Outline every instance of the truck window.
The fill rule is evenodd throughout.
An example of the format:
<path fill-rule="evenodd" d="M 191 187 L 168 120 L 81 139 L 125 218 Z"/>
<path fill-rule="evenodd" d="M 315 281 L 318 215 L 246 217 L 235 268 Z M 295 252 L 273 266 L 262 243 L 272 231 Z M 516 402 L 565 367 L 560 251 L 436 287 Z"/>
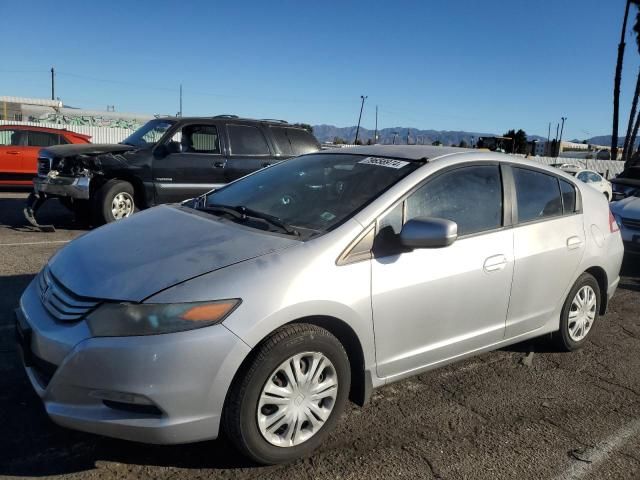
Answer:
<path fill-rule="evenodd" d="M 228 125 L 228 129 L 230 142 L 231 155 L 270 155 L 270 151 L 264 135 L 257 127 L 245 125 Z"/>
<path fill-rule="evenodd" d="M 272 133 L 275 142 L 278 149 L 282 155 L 290 156 L 294 154 L 285 128 L 273 128 L 273 127 L 269 129 Z"/>
<path fill-rule="evenodd" d="M 305 130 L 301 129 L 287 128 L 287 133 L 291 146 L 293 155 L 300 155 L 317 151 L 320 149 L 317 141 L 313 135 Z"/>

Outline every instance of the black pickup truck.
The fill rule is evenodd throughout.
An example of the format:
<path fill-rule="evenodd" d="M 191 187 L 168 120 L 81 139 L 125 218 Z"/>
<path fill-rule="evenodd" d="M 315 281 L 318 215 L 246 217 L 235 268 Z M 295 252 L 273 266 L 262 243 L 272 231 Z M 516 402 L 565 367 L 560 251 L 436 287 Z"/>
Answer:
<path fill-rule="evenodd" d="M 278 120 L 262 120 L 244 119 L 230 114 L 203 118 L 169 117 L 151 120 L 118 145 L 67 145 L 44 148 L 39 152 L 37 177 L 33 179 L 34 190 L 25 209 L 26 218 L 37 227 L 35 212 L 47 198 L 58 198 L 79 217 L 95 225 L 111 222 L 129 216 L 136 210 L 163 203 L 178 202 L 201 194 L 284 159 L 320 150 L 320 145 L 314 136 L 303 128 Z"/>

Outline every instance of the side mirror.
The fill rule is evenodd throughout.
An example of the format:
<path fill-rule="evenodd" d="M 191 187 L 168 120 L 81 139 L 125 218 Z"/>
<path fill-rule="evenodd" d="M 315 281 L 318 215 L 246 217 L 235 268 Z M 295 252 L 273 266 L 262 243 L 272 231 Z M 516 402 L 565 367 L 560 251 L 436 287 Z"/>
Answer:
<path fill-rule="evenodd" d="M 166 147 L 168 154 L 181 153 L 182 149 L 181 144 L 178 142 L 174 141 L 170 141 L 166 146 Z"/>
<path fill-rule="evenodd" d="M 168 155 L 168 150 L 166 145 L 159 145 L 157 146 L 156 146 L 153 152 L 153 155 L 157 158 L 162 158 Z"/>
<path fill-rule="evenodd" d="M 441 218 L 425 217 L 420 217 L 408 221 L 403 227 L 400 233 L 400 242 L 402 246 L 413 249 L 420 248 L 439 248 L 451 245 L 457 238 L 457 224 L 453 221 Z"/>

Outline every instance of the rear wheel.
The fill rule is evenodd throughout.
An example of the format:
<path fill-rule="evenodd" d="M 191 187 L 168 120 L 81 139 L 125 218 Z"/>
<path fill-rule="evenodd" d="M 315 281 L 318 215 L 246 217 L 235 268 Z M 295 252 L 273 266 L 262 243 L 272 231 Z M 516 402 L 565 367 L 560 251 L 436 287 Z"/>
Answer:
<path fill-rule="evenodd" d="M 592 330 L 594 324 L 598 318 L 600 303 L 600 288 L 595 278 L 588 273 L 583 273 L 578 279 L 569 293 L 563 307 L 560 322 L 560 330 L 557 336 L 557 342 L 563 350 L 572 351 L 580 348 L 583 346 Z"/>
<path fill-rule="evenodd" d="M 113 179 L 108 181 L 96 191 L 95 200 L 95 222 L 99 224 L 110 223 L 128 217 L 136 211 L 134 188 L 129 182 Z"/>
<path fill-rule="evenodd" d="M 350 388 L 350 369 L 347 355 L 342 345 L 330 332 L 317 326 L 305 324 L 292 324 L 279 329 L 269 337 L 253 352 L 245 371 L 239 373 L 229 393 L 223 416 L 225 431 L 234 444 L 246 455 L 255 461 L 264 464 L 271 464 L 287 462 L 307 455 L 317 448 L 335 425 L 344 408 Z"/>

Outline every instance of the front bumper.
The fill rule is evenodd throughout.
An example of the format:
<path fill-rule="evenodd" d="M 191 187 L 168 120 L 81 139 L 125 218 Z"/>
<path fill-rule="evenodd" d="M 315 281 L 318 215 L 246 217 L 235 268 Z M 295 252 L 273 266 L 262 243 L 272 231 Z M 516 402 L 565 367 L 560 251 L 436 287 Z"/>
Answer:
<path fill-rule="evenodd" d="M 239 366 L 249 351 L 249 347 L 222 325 L 173 334 L 133 337 L 92 338 L 85 321 L 69 324 L 57 323 L 40 303 L 37 284 L 34 280 L 21 297 L 18 314 L 29 334 L 21 349 L 27 374 L 35 390 L 42 400 L 49 416 L 55 423 L 70 428 L 123 439 L 160 444 L 188 443 L 217 437 L 226 393 Z M 122 408 L 122 403 L 105 401 L 105 393 L 111 398 L 126 402 L 128 398 L 145 401 L 146 408 Z M 52 372 L 43 372 L 43 365 L 52 367 Z M 149 406 L 153 406 L 154 413 L 149 413 Z"/>
<path fill-rule="evenodd" d="M 90 197 L 90 183 L 91 179 L 87 177 L 48 176 L 44 177 L 40 177 L 33 178 L 33 183 L 34 191 L 38 193 L 54 196 L 74 198 L 80 200 L 88 200 Z"/>

